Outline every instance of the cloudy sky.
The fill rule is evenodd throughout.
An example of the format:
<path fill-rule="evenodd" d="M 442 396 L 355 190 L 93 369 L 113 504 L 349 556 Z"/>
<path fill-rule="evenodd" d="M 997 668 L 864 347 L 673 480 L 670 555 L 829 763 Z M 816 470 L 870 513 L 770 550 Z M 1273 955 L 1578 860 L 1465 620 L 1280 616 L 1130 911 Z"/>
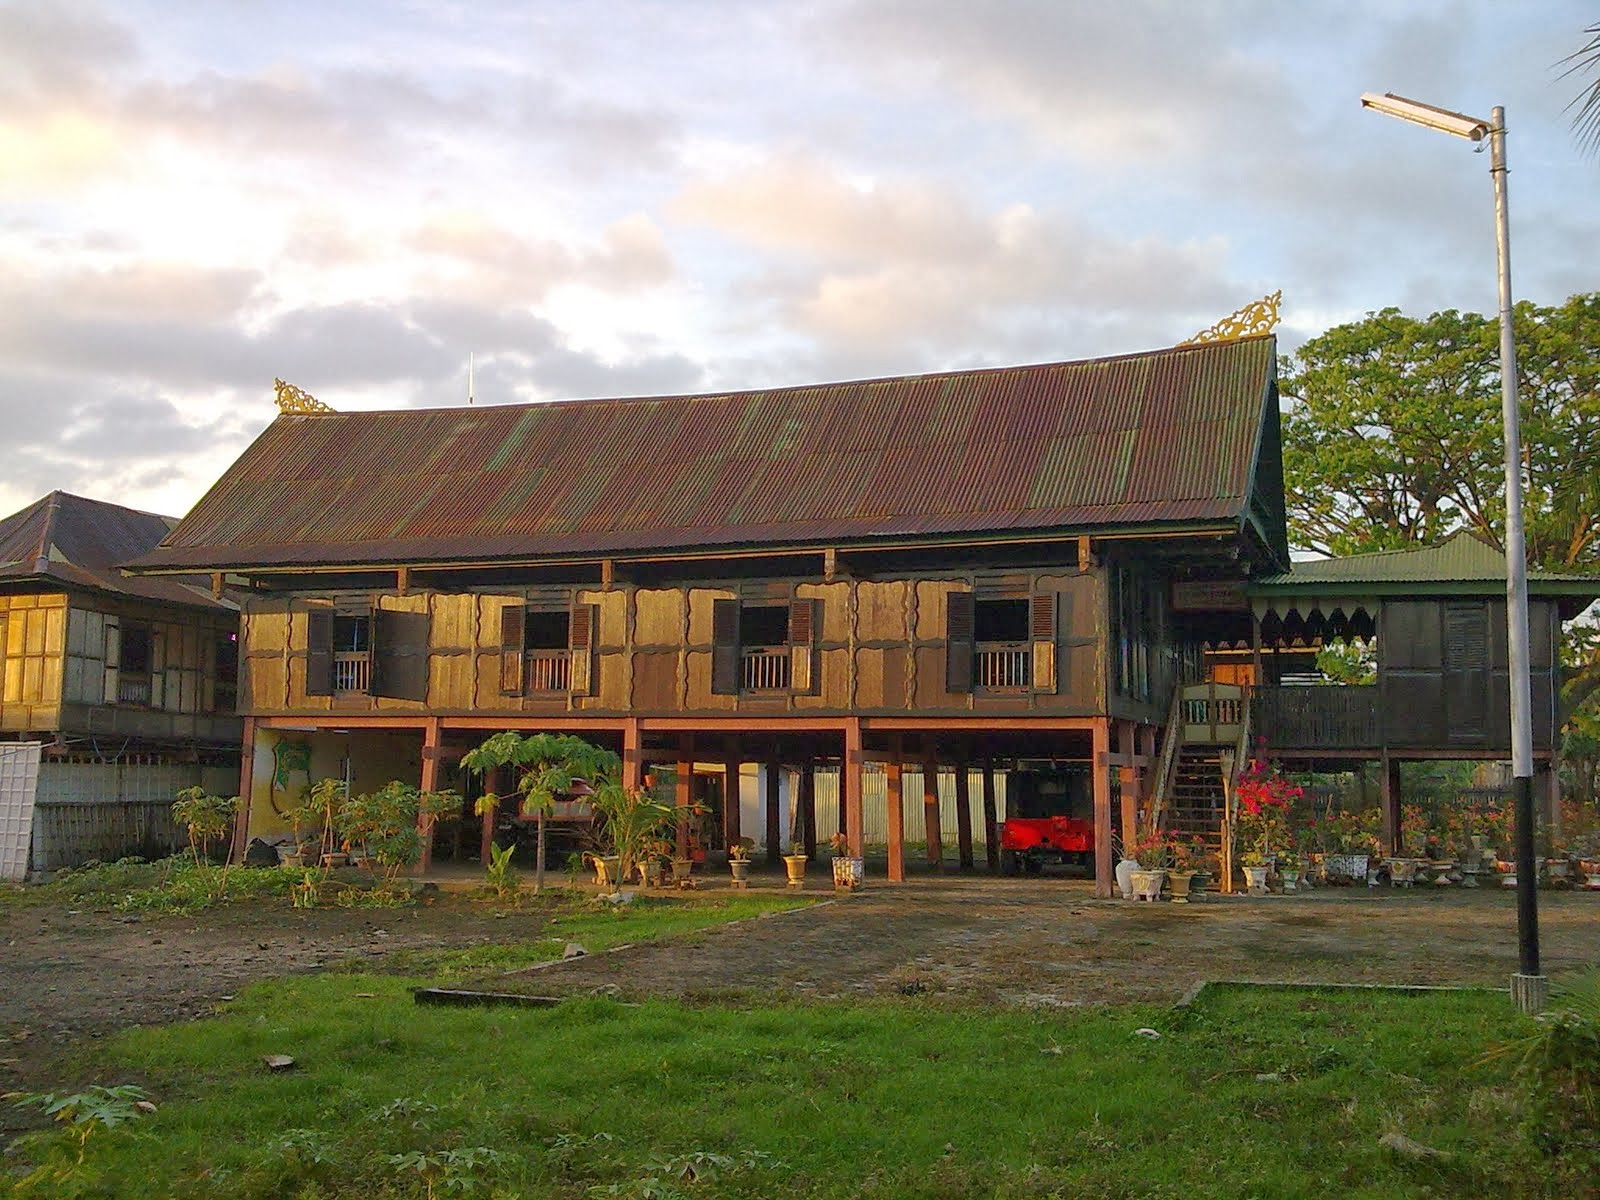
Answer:
<path fill-rule="evenodd" d="M 1171 345 L 1265 292 L 1284 289 L 1284 346 L 1379 307 L 1495 309 L 1490 164 L 1466 143 L 1361 111 L 1361 91 L 1393 91 L 1484 116 L 1507 105 L 1516 295 L 1546 304 L 1597 286 L 1600 162 L 1582 155 L 1563 109 L 1580 88 L 1559 66 L 1600 14 L 1591 3 L 1004 0 L 396 0 L 103 0 L 0 0 L 0 408 L 8 441 L 0 514 L 56 488 L 181 515 L 272 416 L 275 375 L 340 408 L 464 404 L 472 355 L 477 403 L 716 390 L 1092 356 Z"/>

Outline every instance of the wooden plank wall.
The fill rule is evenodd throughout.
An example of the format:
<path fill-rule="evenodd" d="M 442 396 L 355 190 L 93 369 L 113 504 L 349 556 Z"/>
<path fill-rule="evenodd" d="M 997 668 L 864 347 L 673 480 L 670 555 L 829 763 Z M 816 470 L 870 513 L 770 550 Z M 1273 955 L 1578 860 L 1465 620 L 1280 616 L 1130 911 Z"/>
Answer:
<path fill-rule="evenodd" d="M 1046 590 L 1058 596 L 1058 684 L 1055 692 L 997 697 L 947 691 L 945 675 L 945 609 L 950 592 L 974 589 L 973 576 L 822 582 L 759 581 L 690 587 L 579 588 L 566 593 L 578 603 L 597 605 L 596 683 L 589 696 L 502 696 L 499 684 L 501 609 L 529 602 L 523 591 L 420 592 L 378 596 L 378 604 L 430 615 L 428 702 L 363 697 L 305 695 L 307 612 L 314 605 L 370 602 L 373 597 L 337 594 L 253 599 L 246 608 L 241 659 L 241 710 L 256 714 L 326 711 L 693 713 L 980 711 L 1086 715 L 1101 712 L 1105 680 L 1102 575 L 1093 570 L 1083 573 L 1019 573 L 1008 579 L 1018 594 Z M 713 603 L 730 597 L 767 602 L 817 601 L 816 685 L 809 693 L 771 696 L 723 696 L 712 692 Z"/>

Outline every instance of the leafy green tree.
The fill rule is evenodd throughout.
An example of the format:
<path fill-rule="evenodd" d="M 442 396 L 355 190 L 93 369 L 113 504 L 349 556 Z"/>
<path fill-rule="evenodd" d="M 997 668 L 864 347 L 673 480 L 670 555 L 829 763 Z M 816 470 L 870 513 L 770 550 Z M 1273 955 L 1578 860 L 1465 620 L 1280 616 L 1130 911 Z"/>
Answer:
<path fill-rule="evenodd" d="M 542 890 L 546 842 L 546 821 L 559 794 L 570 793 L 578 780 L 596 787 L 620 771 L 621 761 L 618 755 L 572 735 L 542 733 L 526 736 L 510 730 L 495 734 L 462 757 L 462 766 L 482 774 L 499 767 L 510 767 L 518 773 L 516 792 L 521 795 L 519 813 L 537 818 L 537 852 L 535 868 L 535 891 Z M 489 792 L 478 802 L 478 811 L 489 820 L 500 798 Z"/>
<path fill-rule="evenodd" d="M 1333 555 L 1437 543 L 1465 526 L 1503 545 L 1505 507 L 1497 318 L 1452 310 L 1414 319 L 1390 307 L 1312 338 L 1279 364 L 1284 411 L 1284 459 L 1291 539 L 1299 546 Z M 1600 293 L 1588 293 L 1547 308 L 1524 302 L 1514 309 L 1525 472 L 1524 521 L 1529 561 L 1535 568 L 1572 573 L 1600 572 Z M 1563 691 L 1563 711 L 1569 715 L 1600 690 L 1600 644 L 1578 636 L 1568 648 L 1578 655 Z"/>

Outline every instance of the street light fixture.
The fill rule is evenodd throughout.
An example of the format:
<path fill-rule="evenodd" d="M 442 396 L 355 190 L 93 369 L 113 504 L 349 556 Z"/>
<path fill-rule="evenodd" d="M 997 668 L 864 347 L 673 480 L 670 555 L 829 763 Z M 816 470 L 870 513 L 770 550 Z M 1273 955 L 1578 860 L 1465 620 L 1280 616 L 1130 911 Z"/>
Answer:
<path fill-rule="evenodd" d="M 1511 289 L 1504 108 L 1496 105 L 1486 121 L 1395 95 L 1367 93 L 1360 99 L 1364 108 L 1476 142 L 1489 138 L 1495 200 L 1498 268 L 1502 410 L 1506 496 L 1507 627 L 1512 753 L 1516 816 L 1516 858 L 1519 970 L 1511 979 L 1513 1000 L 1522 1012 L 1539 1012 L 1545 1005 L 1549 982 L 1540 972 L 1535 861 L 1529 636 L 1520 438 Z"/>

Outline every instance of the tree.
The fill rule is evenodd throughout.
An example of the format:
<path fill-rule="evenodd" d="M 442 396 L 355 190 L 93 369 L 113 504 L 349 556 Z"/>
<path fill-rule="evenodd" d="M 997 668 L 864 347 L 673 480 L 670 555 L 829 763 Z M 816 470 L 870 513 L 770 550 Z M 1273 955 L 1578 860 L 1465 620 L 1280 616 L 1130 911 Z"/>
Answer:
<path fill-rule="evenodd" d="M 1291 538 L 1298 546 L 1333 555 L 1435 544 L 1465 526 L 1503 546 L 1505 502 L 1497 319 L 1450 310 L 1417 320 L 1391 307 L 1313 338 L 1280 363 L 1286 492 Z M 1554 307 L 1518 304 L 1514 312 L 1525 470 L 1524 523 L 1530 565 L 1551 571 L 1600 574 L 1600 293 L 1578 294 Z M 1600 691 L 1600 645 L 1573 643 L 1583 656 L 1563 689 L 1564 715 Z"/>
<path fill-rule="evenodd" d="M 535 891 L 542 890 L 545 864 L 546 820 L 559 794 L 571 793 L 578 782 L 596 786 L 620 770 L 621 760 L 615 753 L 593 745 L 573 735 L 540 733 L 526 737 L 511 730 L 493 735 L 462 757 L 462 766 L 482 774 L 499 767 L 513 767 L 519 774 L 515 791 L 521 795 L 520 814 L 537 816 L 537 846 L 535 870 Z M 489 820 L 500 798 L 488 792 L 478 803 L 478 811 Z"/>

